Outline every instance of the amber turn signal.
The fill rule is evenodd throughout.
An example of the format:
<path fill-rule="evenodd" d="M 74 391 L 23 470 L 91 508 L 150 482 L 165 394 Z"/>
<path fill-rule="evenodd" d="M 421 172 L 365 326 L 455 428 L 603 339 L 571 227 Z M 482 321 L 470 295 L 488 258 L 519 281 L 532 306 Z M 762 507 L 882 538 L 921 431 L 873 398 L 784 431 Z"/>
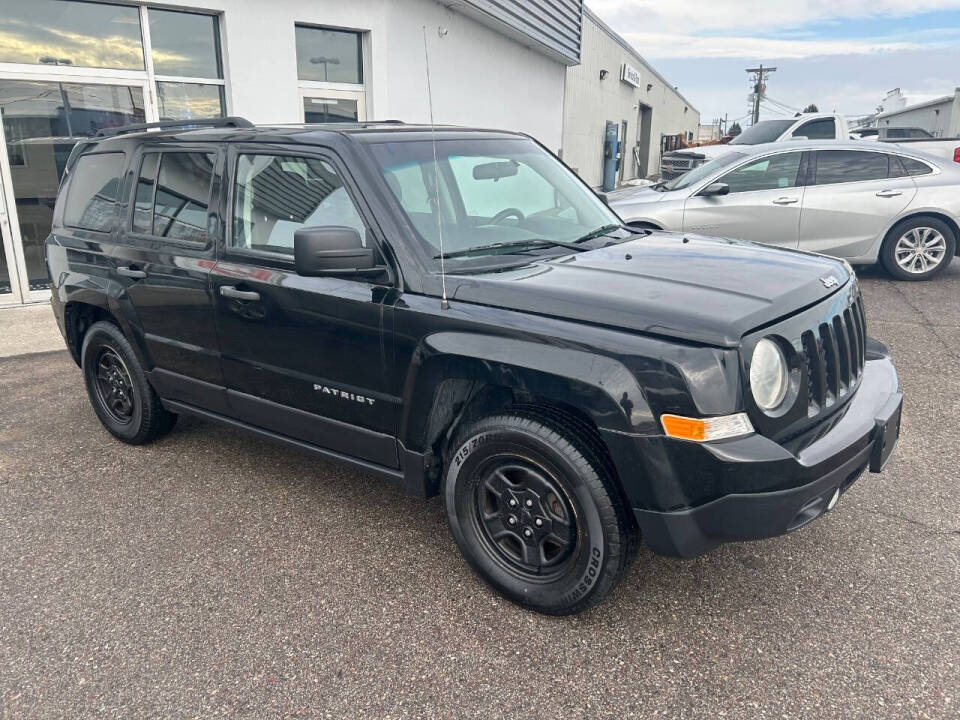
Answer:
<path fill-rule="evenodd" d="M 731 415 L 707 418 L 693 418 L 677 415 L 667 414 L 661 415 L 661 421 L 665 434 L 670 437 L 700 442 L 723 439 L 751 434 L 755 431 L 745 412 Z"/>

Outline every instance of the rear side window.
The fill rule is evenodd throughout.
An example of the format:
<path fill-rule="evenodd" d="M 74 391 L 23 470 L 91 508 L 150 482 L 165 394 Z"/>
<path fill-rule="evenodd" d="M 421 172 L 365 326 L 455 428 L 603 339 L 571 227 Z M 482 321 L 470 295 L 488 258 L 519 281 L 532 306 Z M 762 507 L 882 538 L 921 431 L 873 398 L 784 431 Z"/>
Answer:
<path fill-rule="evenodd" d="M 921 161 L 901 156 L 901 160 L 908 174 L 912 176 L 916 176 L 928 174 L 933 171 L 931 167 L 925 163 Z"/>
<path fill-rule="evenodd" d="M 835 119 L 831 118 L 825 118 L 809 122 L 799 127 L 792 135 L 795 137 L 802 136 L 812 140 L 819 139 L 834 139 L 836 135 Z"/>
<path fill-rule="evenodd" d="M 108 233 L 112 229 L 124 158 L 123 153 L 101 153 L 81 156 L 74 167 L 66 199 L 63 220 L 65 226 Z"/>
<path fill-rule="evenodd" d="M 216 157 L 216 153 L 184 152 L 145 153 L 143 157 L 136 187 L 132 228 L 134 232 L 186 242 L 203 243 L 206 238 L 209 201 Z"/>
<path fill-rule="evenodd" d="M 816 184 L 820 185 L 886 179 L 888 175 L 888 164 L 887 155 L 879 152 L 868 152 L 849 150 L 831 150 L 827 151 L 818 151 L 816 155 Z"/>

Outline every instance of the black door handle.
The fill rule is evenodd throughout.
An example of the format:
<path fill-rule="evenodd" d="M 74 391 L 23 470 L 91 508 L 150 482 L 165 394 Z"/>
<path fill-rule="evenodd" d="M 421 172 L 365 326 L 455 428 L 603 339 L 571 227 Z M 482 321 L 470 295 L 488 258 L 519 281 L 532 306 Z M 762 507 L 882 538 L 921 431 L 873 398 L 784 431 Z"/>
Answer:
<path fill-rule="evenodd" d="M 241 300 L 252 301 L 256 301 L 260 300 L 260 293 L 253 291 L 245 291 L 237 289 L 235 286 L 220 286 L 219 292 L 222 296 Z"/>
<path fill-rule="evenodd" d="M 122 266 L 117 268 L 117 273 L 122 276 L 137 279 L 142 279 L 147 277 L 147 273 L 145 271 L 137 269 L 136 266 Z"/>

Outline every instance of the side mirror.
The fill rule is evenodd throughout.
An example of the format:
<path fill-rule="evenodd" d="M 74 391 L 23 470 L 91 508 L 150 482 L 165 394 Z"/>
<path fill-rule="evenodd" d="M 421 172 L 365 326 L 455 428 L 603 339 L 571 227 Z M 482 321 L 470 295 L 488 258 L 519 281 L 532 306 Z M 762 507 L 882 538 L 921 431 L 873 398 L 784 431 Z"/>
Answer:
<path fill-rule="evenodd" d="M 607 194 L 603 192 L 599 191 L 595 191 L 595 193 L 600 200 L 607 206 L 609 207 L 609 200 Z"/>
<path fill-rule="evenodd" d="M 373 248 L 364 246 L 360 234 L 353 228 L 343 226 L 304 227 L 294 232 L 294 247 L 295 269 L 300 276 L 350 275 L 369 275 L 381 273 L 385 269 L 376 263 L 376 254 Z"/>
<path fill-rule="evenodd" d="M 708 185 L 698 193 L 699 196 L 708 197 L 722 196 L 729 194 L 730 188 L 726 183 L 715 182 Z"/>

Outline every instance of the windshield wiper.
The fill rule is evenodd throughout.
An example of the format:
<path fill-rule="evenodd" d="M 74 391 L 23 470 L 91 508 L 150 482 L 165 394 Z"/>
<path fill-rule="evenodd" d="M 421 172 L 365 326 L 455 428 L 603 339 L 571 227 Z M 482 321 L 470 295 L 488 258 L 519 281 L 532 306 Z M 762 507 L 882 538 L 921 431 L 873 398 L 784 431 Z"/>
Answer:
<path fill-rule="evenodd" d="M 434 255 L 433 259 L 446 259 L 464 256 L 489 251 L 505 249 L 559 246 L 579 252 L 583 252 L 588 249 L 571 242 L 541 238 L 528 239 L 487 244 Z"/>
<path fill-rule="evenodd" d="M 591 239 L 595 239 L 612 231 L 624 227 L 620 224 L 609 224 L 596 229 L 585 234 L 578 238 L 573 242 L 581 243 Z"/>

